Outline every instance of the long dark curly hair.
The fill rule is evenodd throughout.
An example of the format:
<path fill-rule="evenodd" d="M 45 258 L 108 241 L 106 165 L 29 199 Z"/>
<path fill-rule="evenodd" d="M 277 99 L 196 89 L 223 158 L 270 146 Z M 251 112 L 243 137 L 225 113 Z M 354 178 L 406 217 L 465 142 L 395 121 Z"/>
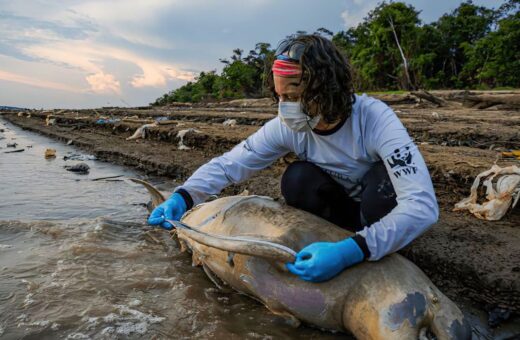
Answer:
<path fill-rule="evenodd" d="M 310 35 L 300 35 L 291 37 L 293 43 L 299 42 L 304 44 L 305 48 L 300 58 L 299 62 L 303 71 L 299 82 L 304 82 L 304 89 L 301 98 L 302 108 L 308 115 L 312 116 L 321 115 L 323 120 L 327 123 L 333 123 L 350 117 L 354 100 L 354 92 L 350 67 L 346 56 L 334 45 L 332 41 L 317 34 Z M 275 91 L 273 75 L 271 70 L 267 77 L 267 85 L 276 101 L 280 99 Z"/>

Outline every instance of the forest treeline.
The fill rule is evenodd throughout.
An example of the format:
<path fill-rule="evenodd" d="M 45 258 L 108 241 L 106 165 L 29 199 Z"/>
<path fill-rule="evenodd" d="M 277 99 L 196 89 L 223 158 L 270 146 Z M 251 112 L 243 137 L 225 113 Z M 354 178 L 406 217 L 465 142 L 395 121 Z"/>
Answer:
<path fill-rule="evenodd" d="M 508 0 L 496 9 L 478 6 L 469 1 L 461 3 L 459 7 L 429 24 L 423 24 L 419 18 L 420 12 L 410 5 L 402 2 L 379 3 L 358 25 L 347 30 L 334 33 L 325 28 L 320 28 L 314 33 L 330 38 L 348 57 L 352 68 L 355 91 L 373 91 L 425 89 L 485 89 L 501 87 L 520 87 L 520 0 Z M 271 95 L 263 82 L 273 61 L 275 46 L 260 41 L 246 56 L 243 50 L 236 48 L 229 59 L 219 59 L 225 65 L 219 75 L 216 71 L 202 72 L 191 82 L 158 98 L 152 105 L 163 105 L 173 102 L 189 102 L 212 101 L 242 98 L 257 98 Z M 306 34 L 300 30 L 297 34 Z"/>

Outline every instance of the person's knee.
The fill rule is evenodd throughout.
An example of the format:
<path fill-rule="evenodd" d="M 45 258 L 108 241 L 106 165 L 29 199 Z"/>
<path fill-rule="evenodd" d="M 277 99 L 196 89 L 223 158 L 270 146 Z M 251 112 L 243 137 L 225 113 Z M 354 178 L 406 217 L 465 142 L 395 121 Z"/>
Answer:
<path fill-rule="evenodd" d="M 281 183 L 281 188 L 282 194 L 287 202 L 290 204 L 296 202 L 297 198 L 308 193 L 313 185 L 312 179 L 316 177 L 317 168 L 314 164 L 304 161 L 296 161 L 289 165 L 282 176 Z"/>
<path fill-rule="evenodd" d="M 386 215 L 397 205 L 396 194 L 387 171 L 383 163 L 380 162 L 370 169 L 365 175 L 362 180 L 364 190 L 361 199 L 361 212 L 366 223 L 371 224 L 377 221 Z"/>

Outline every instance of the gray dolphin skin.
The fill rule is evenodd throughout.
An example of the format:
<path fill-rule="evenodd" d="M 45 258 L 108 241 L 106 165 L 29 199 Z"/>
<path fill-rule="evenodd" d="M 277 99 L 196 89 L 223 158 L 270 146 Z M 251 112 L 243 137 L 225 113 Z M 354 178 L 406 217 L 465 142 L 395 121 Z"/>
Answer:
<path fill-rule="evenodd" d="M 296 253 L 294 250 L 282 245 L 264 240 L 235 236 L 225 236 L 210 234 L 191 227 L 180 221 L 166 220 L 175 227 L 177 231 L 187 235 L 191 239 L 204 245 L 233 253 L 256 256 L 275 261 L 279 261 L 285 263 L 290 262 L 294 262 Z M 143 185 L 151 195 L 152 199 L 151 206 L 151 210 L 166 200 L 164 195 L 158 190 L 150 184 L 139 179 L 131 178 L 130 180 L 136 183 Z"/>
<path fill-rule="evenodd" d="M 471 339 L 471 327 L 458 307 L 437 288 L 421 270 L 410 261 L 398 254 L 393 254 L 375 262 L 367 261 L 347 269 L 327 282 L 315 283 L 304 281 L 286 271 L 281 264 L 294 260 L 294 250 L 298 250 L 313 242 L 323 241 L 334 242 L 349 237 L 352 233 L 314 215 L 279 203 L 267 197 L 255 196 L 229 196 L 198 205 L 186 213 L 179 222 L 169 221 L 174 225 L 179 242 L 192 254 L 193 263 L 202 266 L 211 280 L 220 286 L 228 286 L 261 302 L 272 312 L 285 318 L 291 324 L 296 326 L 303 322 L 324 329 L 351 333 L 358 339 Z M 132 180 L 145 186 L 152 196 L 152 208 L 164 201 L 165 196 L 148 183 L 141 180 Z"/>

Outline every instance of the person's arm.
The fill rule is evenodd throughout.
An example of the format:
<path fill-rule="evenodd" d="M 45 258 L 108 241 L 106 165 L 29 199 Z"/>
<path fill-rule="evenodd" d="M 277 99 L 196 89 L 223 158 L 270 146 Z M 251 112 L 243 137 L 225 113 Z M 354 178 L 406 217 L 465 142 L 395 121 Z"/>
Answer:
<path fill-rule="evenodd" d="M 438 220 L 439 211 L 430 175 L 421 153 L 394 112 L 385 104 L 379 101 L 374 101 L 367 110 L 371 110 L 367 117 L 366 132 L 367 148 L 369 152 L 376 153 L 384 162 L 396 194 L 397 206 L 388 214 L 378 221 L 358 232 L 354 239 L 363 251 L 368 260 L 375 261 L 404 247 L 424 232 Z"/>
<path fill-rule="evenodd" d="M 288 134 L 287 129 L 283 127 L 279 119 L 275 118 L 268 122 L 255 133 L 229 151 L 218 157 L 214 158 L 195 171 L 182 186 L 176 188 L 175 192 L 180 193 L 184 198 L 187 204 L 187 209 L 189 209 L 194 205 L 204 202 L 210 195 L 219 194 L 221 190 L 233 183 L 239 183 L 247 179 L 255 172 L 265 168 L 271 164 L 276 160 L 290 151 L 287 146 Z"/>
<path fill-rule="evenodd" d="M 388 214 L 376 223 L 366 227 L 354 236 L 337 242 L 316 242 L 305 247 L 297 254 L 295 263 L 287 263 L 288 270 L 304 280 L 316 282 L 326 281 L 339 274 L 342 270 L 361 262 L 366 259 L 375 261 L 402 248 L 425 231 L 438 220 L 438 208 L 431 180 L 425 163 L 419 151 L 409 136 L 406 130 L 393 111 L 385 104 L 379 101 L 374 101 L 365 108 L 366 117 L 364 137 L 367 150 L 375 159 L 380 158 L 384 161 L 397 196 L 397 206 Z"/>

